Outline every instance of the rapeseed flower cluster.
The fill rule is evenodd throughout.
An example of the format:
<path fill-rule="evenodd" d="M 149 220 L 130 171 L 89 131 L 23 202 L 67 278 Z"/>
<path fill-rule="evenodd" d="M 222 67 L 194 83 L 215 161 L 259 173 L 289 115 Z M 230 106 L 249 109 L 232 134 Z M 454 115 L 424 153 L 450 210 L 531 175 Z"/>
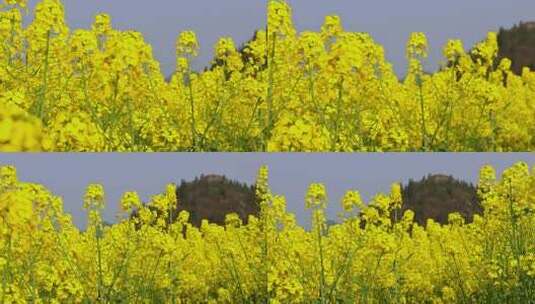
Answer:
<path fill-rule="evenodd" d="M 204 220 L 199 228 L 188 223 L 189 214 L 185 211 L 173 215 L 177 202 L 175 185 L 169 184 L 162 193 L 143 203 L 135 192 L 126 192 L 120 203 L 123 209 L 116 224 L 104 225 L 100 213 L 107 199 L 102 185 L 90 185 L 84 198 L 84 207 L 88 210 L 89 224 L 85 230 L 80 230 L 63 210 L 61 199 L 40 185 L 18 181 L 14 166 L 0 167 L 0 301 L 4 303 L 363 303 L 531 303 L 535 296 L 535 169 L 518 162 L 497 178 L 493 168 L 486 166 L 481 169 L 478 193 L 485 211 L 468 224 L 459 214 L 450 214 L 448 224 L 442 225 L 430 220 L 422 227 L 413 221 L 414 213 L 410 211 L 394 216 L 400 210 L 401 198 L 399 185 L 393 185 L 390 193 L 377 195 L 365 204 L 356 190 L 349 191 L 340 202 L 344 208 L 336 225 L 326 225 L 324 211 L 328 202 L 327 190 L 322 184 L 312 184 L 304 198 L 312 218 L 311 229 L 296 224 L 295 216 L 287 211 L 285 198 L 272 193 L 269 187 L 268 169 L 264 166 L 259 171 L 256 190 L 260 213 L 244 224 L 236 214 L 229 214 L 223 227 Z"/>
<path fill-rule="evenodd" d="M 89 29 L 68 29 L 61 0 L 42 0 L 35 7 L 35 18 L 27 25 L 22 21 L 27 13 L 26 1 L 4 0 L 0 8 L 0 39 L 4 42 L 0 52 L 0 151 L 427 151 L 525 151 L 535 149 L 535 73 L 526 68 L 522 75 L 512 74 L 508 58 L 496 63 L 498 47 L 496 34 L 492 33 L 468 52 L 460 40 L 450 40 L 444 48 L 444 58 L 441 70 L 428 74 L 422 69 L 429 49 L 424 33 L 412 33 L 407 44 L 408 69 L 403 80 L 398 79 L 386 58 L 384 49 L 367 34 L 345 31 L 340 17 L 328 16 L 318 32 L 298 32 L 293 25 L 291 6 L 280 0 L 268 1 L 266 27 L 256 32 L 255 37 L 239 49 L 231 38 L 224 37 L 215 45 L 213 65 L 201 72 L 192 71 L 191 62 L 199 54 L 199 43 L 194 32 L 185 31 L 177 35 L 176 50 L 177 60 L 175 73 L 166 80 L 150 46 L 139 32 L 115 30 L 110 15 L 98 14 Z"/>

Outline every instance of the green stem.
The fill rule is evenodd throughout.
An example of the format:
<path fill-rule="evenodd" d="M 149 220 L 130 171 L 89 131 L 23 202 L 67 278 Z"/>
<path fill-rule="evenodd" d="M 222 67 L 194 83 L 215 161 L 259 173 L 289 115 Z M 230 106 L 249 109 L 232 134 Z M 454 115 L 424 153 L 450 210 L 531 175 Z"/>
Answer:
<path fill-rule="evenodd" d="M 101 252 L 100 235 L 99 235 L 101 231 L 99 230 L 101 229 L 100 224 L 97 224 L 95 228 L 95 234 L 97 246 L 97 253 L 98 271 L 97 292 L 97 301 L 100 303 L 103 299 L 101 298 L 102 294 L 103 277 L 102 274 L 102 261 Z"/>
<path fill-rule="evenodd" d="M 273 125 L 273 94 L 274 74 L 273 63 L 275 55 L 276 45 L 276 37 L 274 32 L 272 35 L 273 39 L 272 40 L 271 52 L 269 52 L 269 47 L 267 47 L 268 56 L 266 56 L 266 59 L 268 67 L 268 85 L 266 101 L 267 101 L 267 121 L 266 126 L 264 130 L 264 138 L 263 142 L 264 148 L 263 150 L 265 151 L 267 146 L 267 140 L 271 132 L 271 129 Z M 266 35 L 267 43 L 269 40 L 268 38 L 269 34 L 268 29 L 266 26 Z"/>
<path fill-rule="evenodd" d="M 4 267 L 2 278 L 2 296 L 1 303 L 5 303 L 5 298 L 6 294 L 8 277 L 10 270 L 11 264 L 10 266 L 11 256 L 11 244 L 12 246 L 11 232 L 8 233 L 7 248 L 7 259 L 6 264 Z"/>
<path fill-rule="evenodd" d="M 318 245 L 320 260 L 320 303 L 325 303 L 324 294 L 325 279 L 324 266 L 323 248 L 322 243 L 322 229 L 321 222 L 318 221 L 316 224 L 317 225 L 318 241 Z"/>
<path fill-rule="evenodd" d="M 48 85 L 49 60 L 51 34 L 50 29 L 47 32 L 46 45 L 44 65 L 43 79 L 42 81 L 43 83 L 38 101 L 37 106 L 36 112 L 38 117 L 46 124 L 45 111 L 46 96 Z"/>
<path fill-rule="evenodd" d="M 263 252 L 264 258 L 263 260 L 265 261 L 264 266 L 265 280 L 266 304 L 269 304 L 270 299 L 269 294 L 269 267 L 268 262 L 269 264 L 268 257 L 268 237 L 267 222 L 268 224 L 267 218 L 267 214 L 268 213 L 264 212 L 264 223 L 263 227 L 264 233 Z"/>
<path fill-rule="evenodd" d="M 196 141 L 197 133 L 195 127 L 196 123 L 195 122 L 195 104 L 194 100 L 192 82 L 191 75 L 191 71 L 192 70 L 188 69 L 187 79 L 188 83 L 190 101 L 191 119 L 191 123 L 192 143 L 192 148 L 195 152 L 196 148 Z"/>
<path fill-rule="evenodd" d="M 421 76 L 420 75 L 418 81 L 419 93 L 420 104 L 421 116 L 421 122 L 422 142 L 422 150 L 427 150 L 427 133 L 426 129 L 425 112 L 425 102 L 423 97 L 423 93 Z"/>
<path fill-rule="evenodd" d="M 336 117 L 334 121 L 334 137 L 332 137 L 331 147 L 331 151 L 335 151 L 336 149 L 336 144 L 340 141 L 339 130 L 340 126 L 339 123 L 341 116 L 341 108 L 343 100 L 343 86 L 344 80 L 343 75 L 338 85 L 338 94 L 336 104 Z"/>

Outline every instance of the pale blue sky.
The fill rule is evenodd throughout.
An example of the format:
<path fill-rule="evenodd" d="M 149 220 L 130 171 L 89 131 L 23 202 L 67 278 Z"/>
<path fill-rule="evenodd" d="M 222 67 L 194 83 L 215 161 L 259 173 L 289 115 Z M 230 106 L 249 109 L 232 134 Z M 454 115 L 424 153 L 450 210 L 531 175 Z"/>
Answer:
<path fill-rule="evenodd" d="M 56 194 L 63 197 L 65 210 L 72 214 L 75 222 L 83 228 L 87 217 L 82 209 L 82 200 L 85 189 L 89 183 L 100 183 L 104 185 L 107 195 L 106 219 L 112 222 L 118 209 L 118 202 L 123 192 L 136 190 L 145 201 L 152 195 L 163 192 L 167 183 L 179 183 L 181 179 L 190 180 L 202 173 L 224 174 L 233 179 L 251 184 L 255 181 L 258 168 L 264 163 L 270 167 L 270 183 L 274 192 L 286 196 L 289 210 L 295 213 L 302 224 L 307 224 L 309 215 L 304 209 L 304 196 L 310 183 L 319 182 L 326 184 L 330 201 L 328 210 L 330 218 L 335 218 L 340 208 L 340 200 L 345 191 L 353 189 L 359 190 L 366 200 L 378 192 L 387 192 L 393 182 L 407 182 L 411 178 L 417 180 L 430 173 L 441 173 L 451 175 L 469 182 L 476 183 L 479 169 L 483 164 L 492 164 L 499 172 L 519 161 L 525 161 L 531 166 L 535 166 L 535 153 L 366 153 L 340 154 L 334 153 L 324 154 L 318 153 L 280 154 L 258 153 L 203 153 L 123 154 L 118 153 L 106 154 L 78 154 L 74 153 L 62 154 L 10 154 L 2 153 L 0 157 L 0 165 L 12 164 L 17 167 L 20 180 L 43 184 Z"/>
<path fill-rule="evenodd" d="M 445 1 L 411 0 L 402 1 L 393 0 L 358 1 L 354 0 L 288 0 L 293 7 L 295 24 L 299 30 L 319 30 L 325 15 L 334 14 L 340 15 L 347 30 L 371 33 L 377 42 L 385 46 L 388 58 L 392 61 L 397 72 L 402 76 L 405 72 L 406 63 L 404 49 L 409 34 L 414 31 L 422 31 L 428 34 L 431 47 L 428 69 L 435 68 L 442 56 L 441 49 L 448 38 L 460 38 L 465 42 L 465 47 L 470 47 L 476 42 L 485 38 L 487 32 L 498 30 L 499 26 L 508 27 L 521 21 L 535 20 L 535 0 L 451 0 Z M 108 0 L 104 1 L 88 0 L 64 0 L 68 24 L 74 27 L 89 27 L 96 13 L 105 12 L 112 15 L 115 27 L 122 29 L 134 29 L 140 31 L 153 46 L 154 54 L 162 62 L 162 68 L 167 76 L 174 68 L 174 45 L 177 34 L 181 31 L 191 29 L 197 33 L 201 44 L 201 53 L 195 67 L 203 67 L 212 57 L 213 46 L 219 36 L 231 36 L 240 44 L 250 38 L 255 29 L 263 28 L 265 24 L 265 8 L 266 0 L 158 0 L 154 1 L 140 0 Z M 29 0 L 32 6 L 39 0 Z"/>

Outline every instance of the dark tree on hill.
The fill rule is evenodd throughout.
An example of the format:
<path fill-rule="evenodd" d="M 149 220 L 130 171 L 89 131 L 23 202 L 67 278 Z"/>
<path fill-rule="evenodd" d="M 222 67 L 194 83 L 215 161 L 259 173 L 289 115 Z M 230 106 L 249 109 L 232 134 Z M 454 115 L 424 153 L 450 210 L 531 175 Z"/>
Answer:
<path fill-rule="evenodd" d="M 482 214 L 482 208 L 477 196 L 477 190 L 475 186 L 466 182 L 457 180 L 451 176 L 441 175 L 429 175 L 418 181 L 410 180 L 408 184 L 402 187 L 402 193 L 403 199 L 402 212 L 409 209 L 415 212 L 415 222 L 421 225 L 425 225 L 427 219 L 432 219 L 439 223 L 444 224 L 448 223 L 448 214 L 456 212 L 461 214 L 467 222 L 472 222 L 474 214 Z"/>
<path fill-rule="evenodd" d="M 506 29 L 500 28 L 498 36 L 498 44 L 500 49 L 499 54 L 499 59 L 504 58 L 508 58 L 512 60 L 512 69 L 514 73 L 519 74 L 521 73 L 523 67 L 527 67 L 535 71 L 535 22 L 530 22 L 524 23 L 522 22 L 510 29 Z"/>
<path fill-rule="evenodd" d="M 247 223 L 249 215 L 258 216 L 260 211 L 256 198 L 254 185 L 249 185 L 232 180 L 220 175 L 202 175 L 189 182 L 182 180 L 176 191 L 178 201 L 177 206 L 177 212 L 174 212 L 174 219 L 182 209 L 190 213 L 190 221 L 194 226 L 199 227 L 203 219 L 215 224 L 224 225 L 226 214 L 237 213 L 243 223 Z M 429 175 L 418 181 L 410 180 L 402 189 L 403 205 L 398 215 L 409 209 L 415 213 L 415 222 L 421 225 L 425 225 L 428 219 L 432 219 L 441 224 L 446 224 L 450 213 L 458 212 L 463 216 L 466 222 L 472 222 L 474 214 L 482 214 L 482 208 L 477 196 L 476 186 L 445 175 Z M 331 220 L 330 225 L 336 223 Z M 138 215 L 134 211 L 133 216 Z"/>
<path fill-rule="evenodd" d="M 190 213 L 190 222 L 195 226 L 200 226 L 202 220 L 205 219 L 212 223 L 223 225 L 227 214 L 234 213 L 238 214 L 243 223 L 247 223 L 249 215 L 258 215 L 259 209 L 256 199 L 254 186 L 252 186 L 227 179 L 225 176 L 217 175 L 202 175 L 193 181 L 189 182 L 182 180 L 176 191 L 178 200 L 177 209 L 177 214 L 184 209 Z"/>

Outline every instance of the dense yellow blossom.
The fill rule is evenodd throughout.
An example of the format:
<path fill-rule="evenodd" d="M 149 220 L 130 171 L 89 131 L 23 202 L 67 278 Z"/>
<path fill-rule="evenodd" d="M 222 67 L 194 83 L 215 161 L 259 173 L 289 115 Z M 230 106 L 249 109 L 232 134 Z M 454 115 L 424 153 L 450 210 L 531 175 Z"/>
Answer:
<path fill-rule="evenodd" d="M 356 190 L 349 191 L 342 200 L 345 211 L 336 225 L 327 226 L 324 212 L 328 202 L 326 190 L 322 184 L 312 184 L 304 200 L 310 209 L 313 224 L 309 230 L 296 224 L 294 215 L 287 212 L 285 199 L 269 190 L 267 166 L 259 170 L 256 188 L 257 200 L 261 209 L 259 216 L 250 216 L 247 225 L 235 214 L 228 214 L 223 227 L 204 221 L 199 229 L 188 223 L 188 213 L 183 211 L 168 222 L 168 217 L 176 205 L 176 187 L 171 184 L 161 193 L 143 204 L 135 192 L 126 192 L 121 201 L 122 208 L 134 214 L 108 226 L 104 226 L 100 213 L 106 200 L 102 185 L 89 185 L 83 204 L 88 209 L 89 225 L 85 230 L 78 229 L 63 211 L 61 199 L 40 185 L 18 182 L 15 167 L 0 167 L 0 298 L 3 303 L 346 303 L 531 303 L 535 297 L 535 168 L 530 169 L 525 163 L 518 163 L 503 172 L 501 179 L 497 179 L 493 168 L 486 166 L 481 169 L 478 191 L 485 211 L 468 224 L 459 214 L 450 214 L 448 224 L 442 225 L 429 220 L 426 226 L 416 225 L 411 209 L 396 217 L 401 201 L 399 184 L 393 185 L 391 194 L 378 194 L 365 205 Z"/>
<path fill-rule="evenodd" d="M 137 193 L 135 192 L 126 192 L 122 197 L 120 202 L 121 210 L 125 212 L 131 212 L 133 208 L 137 208 L 141 207 L 141 201 Z"/>
<path fill-rule="evenodd" d="M 42 0 L 35 6 L 35 16 L 29 24 L 23 23 L 27 1 L 5 0 L 0 8 L 0 39 L 4 42 L 0 52 L 0 151 L 44 150 L 49 151 L 531 151 L 535 149 L 535 73 L 526 68 L 521 76 L 510 72 L 511 61 L 506 59 L 496 63 L 498 48 L 496 33 L 491 33 L 468 52 L 460 40 L 451 40 L 443 47 L 444 61 L 439 70 L 428 74 L 423 69 L 428 50 L 428 40 L 424 33 L 415 33 L 408 37 L 407 50 L 408 70 L 400 81 L 385 57 L 385 50 L 367 34 L 346 31 L 339 16 L 327 16 L 318 32 L 299 32 L 295 29 L 289 4 L 281 0 L 268 1 L 266 28 L 257 31 L 254 38 L 238 50 L 233 40 L 223 36 L 215 46 L 213 65 L 201 72 L 192 71 L 191 62 L 199 53 L 199 43 L 193 30 L 178 34 L 176 45 L 176 70 L 169 78 L 164 76 L 150 46 L 139 32 L 116 30 L 109 15 L 99 13 L 89 29 L 69 29 L 64 18 L 64 10 L 60 0 Z M 12 112 L 15 105 L 24 121 L 13 125 L 3 112 Z"/>
<path fill-rule="evenodd" d="M 48 140 L 42 127 L 42 123 L 35 117 L 21 109 L 20 107 L 13 103 L 5 102 L 5 99 L 0 98 L 0 150 L 5 152 L 9 151 L 12 152 L 41 151 L 50 148 L 50 141 Z"/>

